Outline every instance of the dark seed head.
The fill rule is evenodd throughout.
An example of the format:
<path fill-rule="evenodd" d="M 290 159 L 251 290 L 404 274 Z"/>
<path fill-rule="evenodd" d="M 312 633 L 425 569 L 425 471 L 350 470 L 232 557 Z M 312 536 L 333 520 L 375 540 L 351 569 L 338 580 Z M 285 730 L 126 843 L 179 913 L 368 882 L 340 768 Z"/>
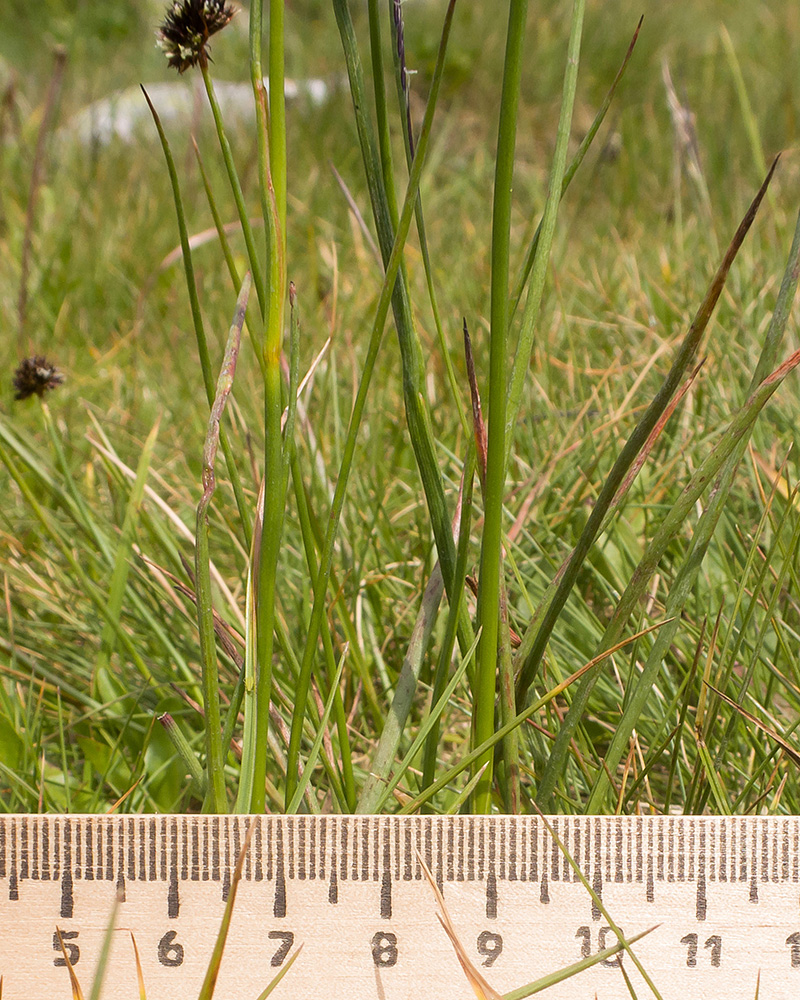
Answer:
<path fill-rule="evenodd" d="M 55 389 L 59 385 L 63 383 L 64 378 L 57 368 L 49 362 L 42 356 L 37 355 L 23 360 L 15 371 L 13 379 L 13 387 L 15 391 L 15 399 L 22 400 L 36 394 L 41 398 L 46 391 Z"/>
<path fill-rule="evenodd" d="M 178 69 L 180 73 L 208 58 L 207 43 L 210 37 L 228 24 L 236 14 L 236 9 L 224 0 L 172 0 L 165 15 L 164 21 L 156 34 L 158 46 L 167 54 L 169 65 Z"/>

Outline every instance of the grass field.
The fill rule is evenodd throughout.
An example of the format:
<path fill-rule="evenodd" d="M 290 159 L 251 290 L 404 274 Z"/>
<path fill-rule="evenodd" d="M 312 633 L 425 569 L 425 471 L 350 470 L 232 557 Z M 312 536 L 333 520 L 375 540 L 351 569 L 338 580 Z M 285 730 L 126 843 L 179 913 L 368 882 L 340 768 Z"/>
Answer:
<path fill-rule="evenodd" d="M 400 351 L 390 316 L 358 435 L 328 582 L 323 644 L 312 643 L 313 681 L 307 702 L 298 691 L 319 557 L 381 289 L 382 269 L 370 244 L 375 231 L 340 41 L 330 4 L 306 0 L 285 5 L 286 76 L 325 80 L 329 96 L 318 106 L 301 96 L 288 104 L 287 277 L 296 284 L 301 378 L 330 338 L 296 413 L 296 452 L 277 554 L 266 802 L 270 810 L 286 809 L 298 789 L 298 770 L 287 765 L 291 729 L 309 769 L 301 807 L 313 811 L 506 809 L 559 811 L 798 812 L 800 800 L 794 737 L 800 700 L 796 373 L 739 435 L 742 460 L 722 464 L 680 513 L 684 488 L 710 456 L 723 456 L 731 423 L 761 380 L 797 350 L 797 323 L 791 314 L 768 369 L 758 368 L 790 250 L 799 206 L 798 9 L 792 2 L 717 2 L 588 4 L 568 158 L 586 133 L 644 12 L 640 39 L 603 125 L 561 203 L 507 474 L 484 519 L 484 491 L 476 480 L 465 570 L 482 581 L 483 599 L 463 587 L 469 628 L 487 627 L 484 552 L 495 553 L 508 609 L 507 663 L 489 677 L 464 647 L 450 658 L 457 614 L 443 598 L 397 740 L 390 737 L 402 667 L 419 649 L 415 623 L 438 556 L 406 413 Z M 195 811 L 210 802 L 204 682 L 194 595 L 196 516 L 209 411 L 180 255 L 175 206 L 156 128 L 144 115 L 132 141 L 82 142 L 74 122 L 81 109 L 122 89 L 180 80 L 153 44 L 161 5 L 51 2 L 33 16 L 20 1 L 0 13 L 0 347 L 6 378 L 0 397 L 0 560 L 5 614 L 0 636 L 0 808 L 11 811 Z M 469 447 L 470 392 L 460 326 L 468 321 L 486 416 L 490 372 L 492 203 L 506 16 L 465 0 L 457 6 L 420 190 L 438 306 L 459 396 L 454 396 L 433 316 L 418 231 L 413 225 L 403 259 L 423 365 L 420 388 L 450 520 Z M 551 581 L 579 540 L 616 458 L 661 386 L 726 249 L 776 153 L 782 159 L 682 384 L 701 357 L 706 361 L 655 441 L 637 477 L 591 546 L 546 640 L 544 660 L 517 689 L 517 711 L 541 703 L 498 749 L 476 756 L 485 772 L 455 766 L 513 714 L 513 680 L 523 666 L 512 633 L 529 653 Z M 532 3 L 525 36 L 508 249 L 511 288 L 545 206 L 561 98 L 572 4 Z M 189 139 L 195 133 L 224 224 L 238 219 L 198 71 L 180 77 L 199 97 L 190 118 L 167 121 L 190 234 L 213 233 L 192 253 L 215 380 L 237 301 Z M 223 724 L 245 651 L 249 543 L 221 453 L 208 520 Z M 246 335 L 224 422 L 252 520 L 265 461 L 264 376 Z M 410 0 L 403 6 L 414 125 L 422 125 L 446 4 Z M 231 146 L 265 268 L 255 124 L 230 118 Z M 211 41 L 213 80 L 248 83 L 247 13 Z M 14 401 L 10 377 L 22 357 L 43 354 L 65 374 L 64 384 L 40 399 Z M 223 762 L 224 806 L 232 807 L 255 735 L 232 716 L 234 747 Z M 407 182 L 388 37 L 383 38 L 398 204 Z M 41 158 L 36 153 L 58 43 L 68 57 Z M 664 66 L 693 125 L 682 144 L 669 109 Z M 355 25 L 372 99 L 366 5 L 353 5 Z M 455 687 L 430 714 L 438 660 Z M 595 657 L 622 643 L 583 678 L 551 692 Z M 229 243 L 239 273 L 249 265 L 238 230 Z M 367 237 L 349 208 L 333 166 L 363 215 Z M 425 754 L 425 727 L 435 718 L 442 733 Z M 503 543 L 485 541 L 496 510 Z M 630 609 L 614 617 L 633 578 Z M 524 299 L 509 334 L 515 345 Z"/>

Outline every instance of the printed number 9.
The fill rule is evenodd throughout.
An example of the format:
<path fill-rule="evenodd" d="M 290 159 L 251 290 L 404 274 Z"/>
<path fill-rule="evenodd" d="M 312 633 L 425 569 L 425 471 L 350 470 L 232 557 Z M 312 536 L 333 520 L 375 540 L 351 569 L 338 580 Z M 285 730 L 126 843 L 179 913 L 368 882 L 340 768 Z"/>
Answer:
<path fill-rule="evenodd" d="M 502 935 L 488 931 L 484 931 L 478 936 L 477 943 L 478 953 L 484 957 L 483 967 L 491 967 L 501 954 L 503 949 L 503 944 Z"/>

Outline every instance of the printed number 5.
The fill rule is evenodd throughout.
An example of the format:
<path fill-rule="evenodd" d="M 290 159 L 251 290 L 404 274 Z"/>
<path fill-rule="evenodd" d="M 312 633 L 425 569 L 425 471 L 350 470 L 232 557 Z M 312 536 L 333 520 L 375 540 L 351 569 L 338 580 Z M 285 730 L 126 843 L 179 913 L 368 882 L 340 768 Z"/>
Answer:
<path fill-rule="evenodd" d="M 66 952 L 70 965 L 75 966 L 79 962 L 80 956 L 80 951 L 78 945 L 74 941 L 79 935 L 79 931 L 65 931 L 61 933 L 61 938 L 64 943 L 64 951 Z M 53 935 L 53 949 L 60 956 L 54 959 L 54 966 L 59 967 L 66 967 L 67 963 L 63 956 L 58 934 L 56 931 Z"/>

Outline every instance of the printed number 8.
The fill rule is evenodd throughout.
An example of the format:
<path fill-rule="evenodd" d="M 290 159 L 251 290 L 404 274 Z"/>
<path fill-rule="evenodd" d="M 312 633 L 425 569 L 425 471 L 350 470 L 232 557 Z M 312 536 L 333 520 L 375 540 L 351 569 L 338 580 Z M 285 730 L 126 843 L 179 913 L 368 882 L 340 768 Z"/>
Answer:
<path fill-rule="evenodd" d="M 371 942 L 373 959 L 375 966 L 380 968 L 393 967 L 397 962 L 398 958 L 397 939 L 396 935 L 390 932 L 377 932 L 373 937 Z"/>

